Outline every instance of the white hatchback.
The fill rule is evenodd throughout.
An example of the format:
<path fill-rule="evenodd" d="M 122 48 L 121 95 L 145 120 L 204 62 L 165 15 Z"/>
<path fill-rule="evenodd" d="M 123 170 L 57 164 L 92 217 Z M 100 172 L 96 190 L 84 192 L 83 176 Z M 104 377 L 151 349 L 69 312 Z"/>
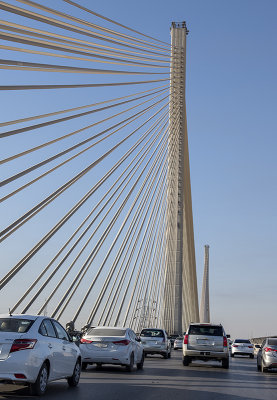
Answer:
<path fill-rule="evenodd" d="M 81 366 L 81 355 L 79 349 L 72 341 L 63 327 L 56 320 L 43 316 L 35 316 L 22 314 L 18 315 L 0 314 L 0 383 L 16 383 L 29 385 L 32 394 L 41 395 L 45 393 L 48 382 L 63 378 L 67 379 L 69 386 L 77 386 L 79 381 Z"/>
<path fill-rule="evenodd" d="M 99 368 L 103 364 L 112 364 L 125 366 L 128 371 L 132 371 L 135 363 L 138 369 L 143 369 L 144 357 L 143 348 L 140 342 L 140 340 L 132 330 L 128 328 L 110 327 L 104 327 L 100 327 L 90 328 L 81 339 L 79 347 L 82 355 L 82 368 L 85 369 L 90 364 L 96 364 Z"/>

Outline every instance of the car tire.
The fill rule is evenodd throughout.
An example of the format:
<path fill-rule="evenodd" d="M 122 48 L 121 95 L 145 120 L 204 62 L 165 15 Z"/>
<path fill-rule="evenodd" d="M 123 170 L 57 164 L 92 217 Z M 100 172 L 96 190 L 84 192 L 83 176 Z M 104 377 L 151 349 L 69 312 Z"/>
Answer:
<path fill-rule="evenodd" d="M 222 367 L 225 369 L 229 369 L 229 358 L 226 358 L 222 359 Z"/>
<path fill-rule="evenodd" d="M 183 356 L 183 365 L 185 366 L 189 366 L 190 362 L 190 358 L 187 356 Z"/>
<path fill-rule="evenodd" d="M 231 357 L 234 357 L 234 354 L 231 353 Z"/>
<path fill-rule="evenodd" d="M 169 357 L 167 352 L 165 353 L 162 354 L 162 355 L 164 359 L 168 359 Z"/>
<path fill-rule="evenodd" d="M 47 388 L 48 376 L 48 368 L 46 363 L 44 362 L 38 374 L 37 378 L 35 382 L 30 384 L 30 391 L 32 395 L 34 395 L 41 396 L 45 394 Z"/>
<path fill-rule="evenodd" d="M 142 370 L 143 369 L 144 361 L 144 354 L 142 353 L 141 361 L 138 363 L 137 364 L 137 368 L 138 370 Z"/>
<path fill-rule="evenodd" d="M 88 363 L 87 362 L 83 362 L 82 365 L 82 370 L 86 370 L 88 365 Z"/>
<path fill-rule="evenodd" d="M 261 370 L 263 373 L 268 371 L 268 367 L 267 369 L 264 365 L 263 359 L 261 359 Z"/>
<path fill-rule="evenodd" d="M 133 371 L 134 363 L 134 354 L 132 353 L 131 352 L 130 361 L 128 365 L 126 365 L 126 369 L 128 372 L 132 372 Z"/>
<path fill-rule="evenodd" d="M 254 355 L 252 353 L 250 356 L 251 359 L 254 359 Z"/>
<path fill-rule="evenodd" d="M 80 377 L 81 368 L 81 364 L 79 360 L 78 360 L 75 365 L 74 370 L 72 376 L 68 377 L 67 380 L 69 386 L 72 387 L 76 387 L 78 385 Z"/>

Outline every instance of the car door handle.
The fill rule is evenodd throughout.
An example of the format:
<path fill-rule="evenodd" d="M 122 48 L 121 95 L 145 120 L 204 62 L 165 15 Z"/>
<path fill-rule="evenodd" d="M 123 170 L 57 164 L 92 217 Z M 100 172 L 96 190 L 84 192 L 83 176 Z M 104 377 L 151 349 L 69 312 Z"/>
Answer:
<path fill-rule="evenodd" d="M 53 347 L 49 342 L 48 347 L 51 349 Z"/>

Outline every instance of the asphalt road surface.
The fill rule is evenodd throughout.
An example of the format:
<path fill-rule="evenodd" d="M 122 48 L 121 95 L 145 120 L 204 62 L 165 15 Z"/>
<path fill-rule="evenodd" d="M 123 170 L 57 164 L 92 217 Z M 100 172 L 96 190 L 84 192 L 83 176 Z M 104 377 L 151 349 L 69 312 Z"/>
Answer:
<path fill-rule="evenodd" d="M 257 372 L 256 367 L 256 361 L 245 357 L 230 358 L 230 370 L 222 369 L 219 363 L 213 362 L 208 363 L 200 362 L 194 362 L 188 367 L 182 366 L 182 352 L 173 350 L 171 359 L 166 360 L 158 356 L 147 357 L 143 370 L 138 372 L 135 368 L 132 373 L 125 371 L 124 367 L 104 366 L 98 369 L 94 366 L 89 367 L 82 375 L 78 388 L 68 388 L 66 380 L 50 383 L 43 399 L 48 400 L 141 400 L 244 400 L 248 399 L 263 400 L 277 400 L 277 371 L 265 373 Z M 0 399 L 11 399 L 15 400 L 24 399 L 32 399 L 26 387 L 13 385 L 0 385 Z"/>

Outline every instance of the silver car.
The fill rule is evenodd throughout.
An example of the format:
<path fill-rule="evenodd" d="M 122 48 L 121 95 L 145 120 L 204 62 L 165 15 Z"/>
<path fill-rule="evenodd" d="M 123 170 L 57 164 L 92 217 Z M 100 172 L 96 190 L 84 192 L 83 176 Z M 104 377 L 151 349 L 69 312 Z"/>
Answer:
<path fill-rule="evenodd" d="M 165 330 L 156 328 L 148 328 L 142 330 L 140 334 L 141 341 L 144 351 L 145 357 L 149 354 L 159 354 L 166 358 L 170 358 L 171 354 L 171 344 L 167 334 Z"/>
<path fill-rule="evenodd" d="M 249 339 L 235 339 L 232 344 L 231 349 L 231 357 L 233 357 L 236 355 L 247 355 L 251 358 L 254 358 L 254 347 L 252 343 L 251 343 Z"/>
<path fill-rule="evenodd" d="M 268 369 L 277 368 L 277 338 L 268 338 L 263 341 L 263 342 L 259 351 L 257 355 L 257 367 L 258 371 L 266 372 Z"/>
<path fill-rule="evenodd" d="M 194 323 L 191 323 L 185 335 L 183 345 L 183 365 L 188 366 L 192 360 L 199 360 L 206 361 L 213 360 L 222 362 L 222 368 L 229 369 L 229 354 L 227 338 L 222 325 Z"/>

